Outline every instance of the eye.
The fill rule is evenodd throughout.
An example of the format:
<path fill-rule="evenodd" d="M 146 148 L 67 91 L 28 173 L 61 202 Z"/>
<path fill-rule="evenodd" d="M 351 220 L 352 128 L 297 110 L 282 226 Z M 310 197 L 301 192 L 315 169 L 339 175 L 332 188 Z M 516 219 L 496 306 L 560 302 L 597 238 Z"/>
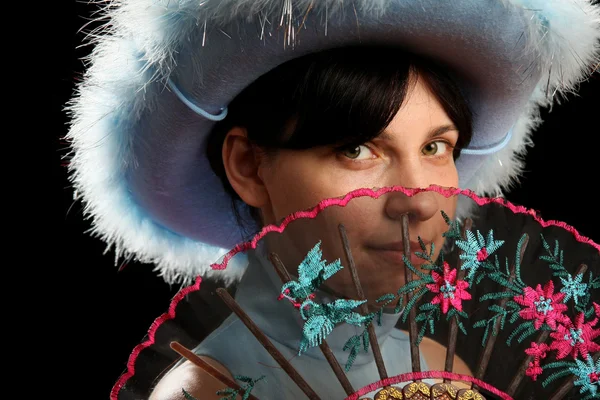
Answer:
<path fill-rule="evenodd" d="M 368 146 L 364 145 L 360 145 L 354 147 L 346 148 L 341 151 L 341 154 L 350 159 L 355 160 L 363 160 L 375 158 L 375 156 Z"/>
<path fill-rule="evenodd" d="M 432 156 L 441 155 L 447 153 L 449 145 L 446 142 L 442 141 L 435 141 L 429 143 L 423 147 L 422 152 L 424 155 L 428 156 Z"/>

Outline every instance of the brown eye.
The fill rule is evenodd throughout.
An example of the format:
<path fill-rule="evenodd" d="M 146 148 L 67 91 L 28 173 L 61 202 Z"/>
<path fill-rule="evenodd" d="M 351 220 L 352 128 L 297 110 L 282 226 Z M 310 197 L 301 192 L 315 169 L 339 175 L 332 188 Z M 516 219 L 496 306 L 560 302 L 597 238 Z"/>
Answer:
<path fill-rule="evenodd" d="M 423 147 L 422 152 L 424 155 L 429 156 L 433 156 L 444 153 L 447 151 L 447 145 L 445 142 L 441 141 L 435 141 L 429 143 Z"/>
<path fill-rule="evenodd" d="M 343 155 L 348 158 L 353 159 L 357 159 L 361 154 L 361 146 L 357 146 L 357 147 L 345 149 L 343 152 Z"/>
<path fill-rule="evenodd" d="M 344 148 L 346 149 L 342 149 L 341 154 L 345 157 L 352 160 L 361 161 L 377 158 L 376 153 L 375 155 L 368 145 L 360 145 L 359 146 Z"/>

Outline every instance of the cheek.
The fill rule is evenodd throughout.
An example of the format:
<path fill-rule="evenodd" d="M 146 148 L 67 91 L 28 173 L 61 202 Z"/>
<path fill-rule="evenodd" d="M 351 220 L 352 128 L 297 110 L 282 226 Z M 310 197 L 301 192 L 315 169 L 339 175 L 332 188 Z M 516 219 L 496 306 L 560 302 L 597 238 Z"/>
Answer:
<path fill-rule="evenodd" d="M 442 167 L 433 165 L 425 167 L 427 171 L 427 181 L 433 184 L 445 187 L 457 188 L 459 183 L 459 179 L 458 172 L 456 166 L 452 160 L 448 164 Z"/>
<path fill-rule="evenodd" d="M 364 186 L 372 186 L 365 183 L 366 179 L 356 172 L 343 170 L 320 160 L 312 154 L 296 153 L 292 155 L 283 155 L 279 157 L 270 166 L 263 179 L 269 195 L 271 211 L 275 219 L 283 218 L 291 213 L 316 206 L 320 201 L 324 199 L 342 196 L 356 188 Z"/>
<path fill-rule="evenodd" d="M 329 193 L 328 174 L 323 174 L 320 168 L 312 163 L 303 161 L 301 156 L 297 156 L 290 160 L 289 157 L 282 157 L 269 166 L 269 171 L 264 175 L 263 180 L 269 196 L 269 204 L 267 206 L 270 212 L 276 220 L 281 219 L 294 212 L 315 206 L 321 199 L 329 197 Z"/>

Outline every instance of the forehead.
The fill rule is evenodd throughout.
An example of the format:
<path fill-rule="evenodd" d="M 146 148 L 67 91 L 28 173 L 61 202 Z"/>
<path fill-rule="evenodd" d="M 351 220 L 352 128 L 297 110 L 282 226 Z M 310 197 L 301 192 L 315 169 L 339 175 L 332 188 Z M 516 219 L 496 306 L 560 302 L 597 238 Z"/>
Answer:
<path fill-rule="evenodd" d="M 411 82 L 408 88 L 408 92 L 402 105 L 390 123 L 378 138 L 384 140 L 392 140 L 395 135 L 402 134 L 406 132 L 416 133 L 421 131 L 430 133 L 435 132 L 453 130 L 457 130 L 450 118 L 446 113 L 438 99 L 424 80 L 418 77 Z"/>

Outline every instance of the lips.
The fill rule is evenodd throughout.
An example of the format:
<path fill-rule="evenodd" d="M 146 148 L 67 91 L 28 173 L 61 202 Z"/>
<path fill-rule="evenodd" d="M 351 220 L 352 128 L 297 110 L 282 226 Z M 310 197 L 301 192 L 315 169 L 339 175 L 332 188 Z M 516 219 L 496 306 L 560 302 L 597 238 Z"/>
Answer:
<path fill-rule="evenodd" d="M 376 250 L 389 251 L 404 252 L 404 242 L 391 242 L 393 243 L 383 244 L 385 245 L 371 246 Z M 416 251 L 422 252 L 423 250 L 421 246 L 418 242 L 410 242 L 410 252 L 412 253 Z M 431 242 L 424 242 L 426 249 L 430 247 Z"/>
<path fill-rule="evenodd" d="M 387 261 L 395 264 L 399 264 L 403 265 L 404 261 L 404 246 L 402 242 L 393 242 L 382 245 L 370 246 L 370 250 Z M 410 254 L 408 258 L 413 265 L 417 265 L 425 263 L 423 259 L 415 255 L 415 252 L 423 252 L 423 250 L 418 242 L 410 242 Z M 430 249 L 431 242 L 424 242 L 427 249 Z"/>

